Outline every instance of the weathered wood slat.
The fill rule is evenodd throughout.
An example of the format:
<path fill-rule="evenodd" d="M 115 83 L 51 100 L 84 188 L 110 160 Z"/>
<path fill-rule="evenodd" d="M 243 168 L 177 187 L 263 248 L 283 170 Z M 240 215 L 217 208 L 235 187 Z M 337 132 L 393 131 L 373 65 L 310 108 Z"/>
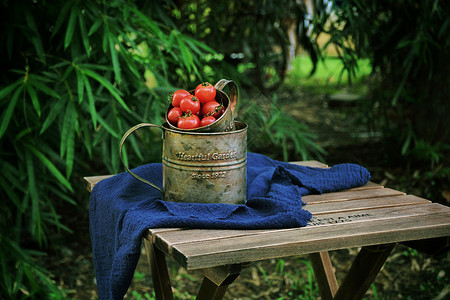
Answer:
<path fill-rule="evenodd" d="M 312 226 L 290 231 L 273 232 L 222 239 L 209 240 L 201 242 L 173 245 L 173 258 L 188 270 L 202 268 L 274 258 L 305 254 L 309 253 L 372 245 L 399 242 L 409 240 L 416 240 L 450 235 L 450 213 L 447 208 L 444 212 L 426 216 L 420 215 L 408 217 L 403 217 L 386 220 L 373 220 L 362 222 L 351 222 L 325 226 Z"/>
<path fill-rule="evenodd" d="M 319 161 L 314 160 L 310 160 L 308 161 L 298 161 L 290 162 L 290 163 L 298 165 L 310 167 L 323 168 L 328 168 L 329 166 L 327 164 L 319 162 Z"/>
<path fill-rule="evenodd" d="M 187 230 L 183 228 L 150 228 L 147 233 L 148 234 L 144 235 L 144 238 L 148 240 L 148 241 L 155 242 L 155 238 L 157 234 L 165 232 L 178 231 Z"/>
<path fill-rule="evenodd" d="M 82 178 L 86 181 L 86 189 L 90 192 L 92 192 L 92 190 L 96 184 L 102 180 L 114 176 L 112 175 L 104 175 L 102 176 L 94 176 L 86 177 Z"/>
<path fill-rule="evenodd" d="M 350 190 L 365 190 L 371 188 L 384 188 L 384 186 L 369 181 L 368 183 L 362 186 L 349 189 Z"/>
<path fill-rule="evenodd" d="M 377 188 L 373 189 L 369 188 L 370 189 L 363 189 L 349 190 L 338 192 L 333 192 L 321 194 L 314 194 L 303 196 L 302 200 L 308 204 L 322 203 L 336 201 L 343 201 L 360 199 L 380 197 L 385 197 L 401 195 L 405 195 L 405 193 L 400 191 L 395 190 L 388 188 Z"/>
<path fill-rule="evenodd" d="M 331 202 L 310 204 L 304 207 L 314 215 L 312 216 L 331 213 L 361 210 L 366 209 L 372 209 L 386 207 L 391 207 L 411 205 L 424 204 L 430 203 L 431 201 L 415 196 L 411 195 L 401 195 L 393 197 L 382 197 L 363 199 L 343 201 L 344 202 Z"/>
<path fill-rule="evenodd" d="M 240 237 L 247 237 L 257 235 L 263 240 L 262 236 L 266 235 L 269 239 L 271 235 L 284 234 L 288 235 L 296 231 L 303 231 L 311 227 L 338 225 L 345 223 L 351 223 L 366 222 L 372 220 L 382 220 L 385 222 L 390 219 L 429 215 L 449 211 L 445 206 L 438 204 L 428 204 L 424 205 L 420 205 L 404 207 L 394 207 L 382 208 L 349 212 L 338 212 L 321 216 L 314 216 L 306 228 L 273 229 L 255 230 L 214 230 L 198 229 L 182 231 L 174 231 L 162 233 L 157 235 L 155 241 L 157 247 L 167 254 L 171 254 L 173 246 L 194 243 L 205 241 L 224 240 Z"/>
<path fill-rule="evenodd" d="M 324 208 L 322 204 L 315 204 L 306 206 L 314 215 L 308 226 L 316 226 L 336 223 L 351 222 L 370 220 L 380 218 L 386 219 L 399 217 L 401 215 L 405 216 L 421 214 L 428 214 L 442 211 L 440 206 L 433 205 L 429 206 L 412 206 L 407 209 L 395 204 L 395 199 L 400 197 L 403 202 L 411 205 L 415 205 L 428 203 L 430 201 L 410 195 L 406 196 L 399 196 L 391 198 L 386 198 L 386 202 L 377 203 L 368 210 L 366 209 L 360 210 L 356 204 L 346 210 L 340 210 L 339 205 L 327 203 L 330 206 Z M 200 241 L 204 240 L 225 238 L 248 235 L 258 234 L 275 231 L 286 231 L 297 230 L 297 228 L 287 228 L 289 229 L 244 230 L 211 230 L 193 229 L 188 232 L 175 230 L 168 230 L 159 234 L 155 240 L 158 247 L 167 254 L 171 254 L 171 248 L 176 244 Z M 361 201 L 365 204 L 364 200 L 356 200 L 348 202 L 357 202 Z M 322 212 L 320 210 L 328 210 L 328 213 Z M 376 200 L 379 198 L 372 198 Z"/>

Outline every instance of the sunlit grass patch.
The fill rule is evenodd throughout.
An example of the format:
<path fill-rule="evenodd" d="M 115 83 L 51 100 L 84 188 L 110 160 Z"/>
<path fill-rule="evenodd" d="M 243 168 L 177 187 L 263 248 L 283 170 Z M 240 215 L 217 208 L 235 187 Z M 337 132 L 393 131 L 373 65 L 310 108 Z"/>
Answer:
<path fill-rule="evenodd" d="M 315 72 L 311 75 L 313 64 L 308 56 L 297 56 L 293 62 L 293 68 L 287 75 L 285 83 L 286 88 L 295 88 L 300 86 L 307 90 L 328 94 L 336 92 L 345 87 L 357 93 L 363 93 L 366 89 L 366 79 L 372 71 L 370 63 L 368 59 L 362 59 L 358 61 L 358 68 L 355 75 L 350 82 L 349 79 L 348 72 L 343 69 L 342 62 L 336 57 L 328 57 L 323 60 L 318 62 Z"/>

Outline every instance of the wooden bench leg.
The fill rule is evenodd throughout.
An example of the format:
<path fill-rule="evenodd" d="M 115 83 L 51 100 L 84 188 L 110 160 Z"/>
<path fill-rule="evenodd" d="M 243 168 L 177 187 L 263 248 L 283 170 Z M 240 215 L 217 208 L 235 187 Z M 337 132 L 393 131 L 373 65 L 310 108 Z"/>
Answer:
<path fill-rule="evenodd" d="M 355 259 L 346 277 L 336 293 L 334 299 L 362 299 L 391 252 L 395 245 L 396 244 L 385 244 L 387 245 L 382 245 L 363 247 Z"/>
<path fill-rule="evenodd" d="M 239 263 L 235 265 L 231 265 L 211 268 L 204 269 L 199 271 L 204 275 L 204 278 L 196 299 L 199 300 L 221 300 L 224 296 L 228 287 L 239 275 L 242 267 Z"/>
<path fill-rule="evenodd" d="M 338 285 L 332 265 L 329 254 L 326 250 L 325 252 L 321 252 L 315 253 L 310 254 L 311 263 L 313 268 L 315 277 L 319 288 L 321 299 L 326 300 L 331 300 L 335 295 L 338 289 Z"/>
<path fill-rule="evenodd" d="M 173 295 L 171 285 L 164 253 L 155 247 L 154 248 L 154 244 L 146 239 L 144 239 L 144 244 L 146 249 L 147 257 L 150 266 L 153 283 L 154 286 L 156 299 L 160 300 L 173 300 Z"/>
<path fill-rule="evenodd" d="M 199 291 L 196 299 L 199 300 L 222 300 L 228 287 L 228 285 L 217 286 L 217 285 L 206 277 L 204 277 L 202 284 Z"/>

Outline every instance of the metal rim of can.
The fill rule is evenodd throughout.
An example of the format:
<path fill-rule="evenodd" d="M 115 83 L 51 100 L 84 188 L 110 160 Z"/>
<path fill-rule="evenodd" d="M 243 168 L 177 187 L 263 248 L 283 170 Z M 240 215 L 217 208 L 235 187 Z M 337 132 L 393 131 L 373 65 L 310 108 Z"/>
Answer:
<path fill-rule="evenodd" d="M 169 131 L 176 133 L 182 134 L 193 135 L 218 135 L 231 134 L 235 134 L 244 131 L 248 129 L 248 125 L 242 122 L 234 120 L 233 122 L 238 125 L 239 125 L 239 127 L 232 131 L 218 132 L 212 132 L 192 131 L 184 130 L 174 127 L 169 122 L 165 122 L 162 126 L 163 129 Z"/>

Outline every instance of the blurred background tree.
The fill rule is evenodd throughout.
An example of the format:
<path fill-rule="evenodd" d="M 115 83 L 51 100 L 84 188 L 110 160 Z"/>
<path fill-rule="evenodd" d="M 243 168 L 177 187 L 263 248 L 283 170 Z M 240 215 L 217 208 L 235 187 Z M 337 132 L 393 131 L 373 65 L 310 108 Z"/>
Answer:
<path fill-rule="evenodd" d="M 372 131 L 379 131 L 387 138 L 394 153 L 403 155 L 416 163 L 427 164 L 435 168 L 443 159 L 450 146 L 450 106 L 447 102 L 450 98 L 450 75 L 448 71 L 450 64 L 450 4 L 446 1 L 414 1 L 410 0 L 394 1 L 369 1 L 349 0 L 345 1 L 330 1 L 326 7 L 315 14 L 315 31 L 328 34 L 330 38 L 326 46 L 335 45 L 344 68 L 351 77 L 358 68 L 358 59 L 368 58 L 373 70 L 369 94 L 363 104 L 363 112 L 368 118 L 368 124 Z"/>

